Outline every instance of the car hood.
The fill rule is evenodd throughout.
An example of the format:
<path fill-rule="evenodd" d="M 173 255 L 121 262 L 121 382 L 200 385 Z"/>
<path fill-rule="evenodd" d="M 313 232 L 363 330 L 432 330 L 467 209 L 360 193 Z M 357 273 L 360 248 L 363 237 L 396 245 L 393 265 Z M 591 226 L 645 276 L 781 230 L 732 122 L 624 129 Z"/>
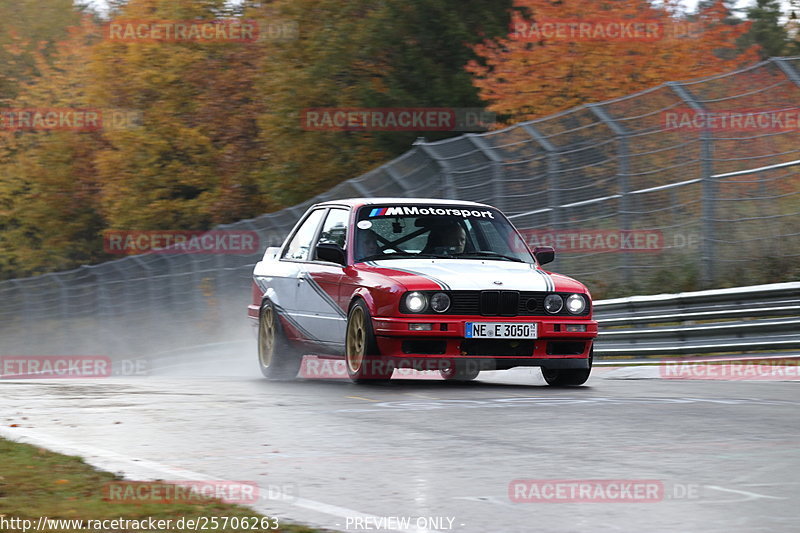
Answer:
<path fill-rule="evenodd" d="M 422 278 L 427 282 L 433 282 L 445 290 L 514 290 L 525 291 L 584 290 L 581 284 L 564 276 L 554 275 L 537 268 L 534 264 L 489 260 L 445 259 L 394 259 L 390 260 L 371 261 L 366 264 L 381 273 L 397 278 L 410 289 L 419 289 L 414 287 L 413 278 L 417 276 Z"/>

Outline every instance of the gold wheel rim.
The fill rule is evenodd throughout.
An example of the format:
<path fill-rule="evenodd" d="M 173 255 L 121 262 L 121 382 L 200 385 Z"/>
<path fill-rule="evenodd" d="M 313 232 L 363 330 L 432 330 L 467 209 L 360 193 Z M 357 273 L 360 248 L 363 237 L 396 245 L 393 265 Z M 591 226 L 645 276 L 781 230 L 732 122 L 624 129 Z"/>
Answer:
<path fill-rule="evenodd" d="M 259 356 L 262 366 L 266 368 L 270 366 L 273 358 L 275 346 L 276 330 L 274 311 L 272 307 L 266 307 L 262 313 L 261 321 L 259 349 Z"/>
<path fill-rule="evenodd" d="M 346 344 L 346 357 L 348 368 L 351 373 L 356 373 L 361 369 L 366 351 L 366 324 L 364 311 L 361 308 L 355 307 L 351 315 L 348 325 Z"/>

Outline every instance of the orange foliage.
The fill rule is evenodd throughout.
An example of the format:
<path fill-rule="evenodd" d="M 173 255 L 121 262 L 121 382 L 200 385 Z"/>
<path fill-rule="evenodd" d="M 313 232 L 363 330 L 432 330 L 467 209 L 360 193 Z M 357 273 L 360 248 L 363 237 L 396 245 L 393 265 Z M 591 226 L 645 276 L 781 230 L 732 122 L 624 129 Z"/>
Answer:
<path fill-rule="evenodd" d="M 757 46 L 742 51 L 737 48 L 736 40 L 748 30 L 750 23 L 728 24 L 730 14 L 721 0 L 704 10 L 691 22 L 676 14 L 673 2 L 666 2 L 667 8 L 657 7 L 644 0 L 601 1 L 597 0 L 515 0 L 515 15 L 507 38 L 487 41 L 473 48 L 484 63 L 472 62 L 466 67 L 475 77 L 474 83 L 491 110 L 510 117 L 509 123 L 539 117 L 587 103 L 619 97 L 669 81 L 700 77 L 729 71 L 758 60 Z M 592 31 L 602 31 L 607 23 L 626 22 L 657 23 L 659 28 L 658 37 L 587 38 L 585 34 L 571 34 L 569 28 L 562 24 L 560 33 L 545 30 L 545 22 L 588 22 Z"/>

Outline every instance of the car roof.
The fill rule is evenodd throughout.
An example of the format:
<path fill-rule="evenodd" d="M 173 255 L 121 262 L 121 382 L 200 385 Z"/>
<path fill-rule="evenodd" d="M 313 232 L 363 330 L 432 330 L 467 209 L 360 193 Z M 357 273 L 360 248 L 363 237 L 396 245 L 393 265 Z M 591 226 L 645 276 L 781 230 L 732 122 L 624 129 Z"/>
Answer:
<path fill-rule="evenodd" d="M 383 204 L 406 205 L 420 204 L 431 205 L 454 205 L 484 207 L 493 207 L 486 204 L 468 201 L 442 199 L 428 198 L 413 198 L 381 197 L 375 197 L 373 198 L 351 198 L 327 201 L 316 204 L 313 206 L 338 205 L 346 205 L 350 207 L 359 207 L 367 205 Z"/>

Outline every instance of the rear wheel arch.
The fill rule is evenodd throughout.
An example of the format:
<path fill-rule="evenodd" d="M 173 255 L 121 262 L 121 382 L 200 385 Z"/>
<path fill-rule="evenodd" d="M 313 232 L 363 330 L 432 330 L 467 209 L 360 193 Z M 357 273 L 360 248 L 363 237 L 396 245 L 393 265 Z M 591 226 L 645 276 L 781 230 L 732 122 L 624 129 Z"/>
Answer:
<path fill-rule="evenodd" d="M 268 298 L 262 302 L 259 312 L 258 351 L 258 361 L 261 372 L 266 378 L 276 380 L 290 380 L 295 378 L 302 363 L 302 353 L 294 349 L 286 339 L 277 308 Z"/>
<path fill-rule="evenodd" d="M 270 287 L 262 293 L 260 306 L 262 310 L 266 303 L 270 303 L 279 307 L 281 307 L 281 305 L 278 301 L 277 295 L 274 289 Z"/>
<path fill-rule="evenodd" d="M 291 334 L 287 334 L 286 328 L 284 324 L 286 320 L 281 314 L 282 307 L 275 303 L 274 299 L 267 294 L 266 293 L 262 299 L 259 311 L 259 321 L 264 310 L 267 305 L 271 305 L 276 311 L 276 316 L 283 334 L 285 343 L 288 345 L 287 347 L 293 350 L 302 350 L 302 345 L 298 343 L 298 339 L 294 336 L 294 332 L 290 332 Z"/>

